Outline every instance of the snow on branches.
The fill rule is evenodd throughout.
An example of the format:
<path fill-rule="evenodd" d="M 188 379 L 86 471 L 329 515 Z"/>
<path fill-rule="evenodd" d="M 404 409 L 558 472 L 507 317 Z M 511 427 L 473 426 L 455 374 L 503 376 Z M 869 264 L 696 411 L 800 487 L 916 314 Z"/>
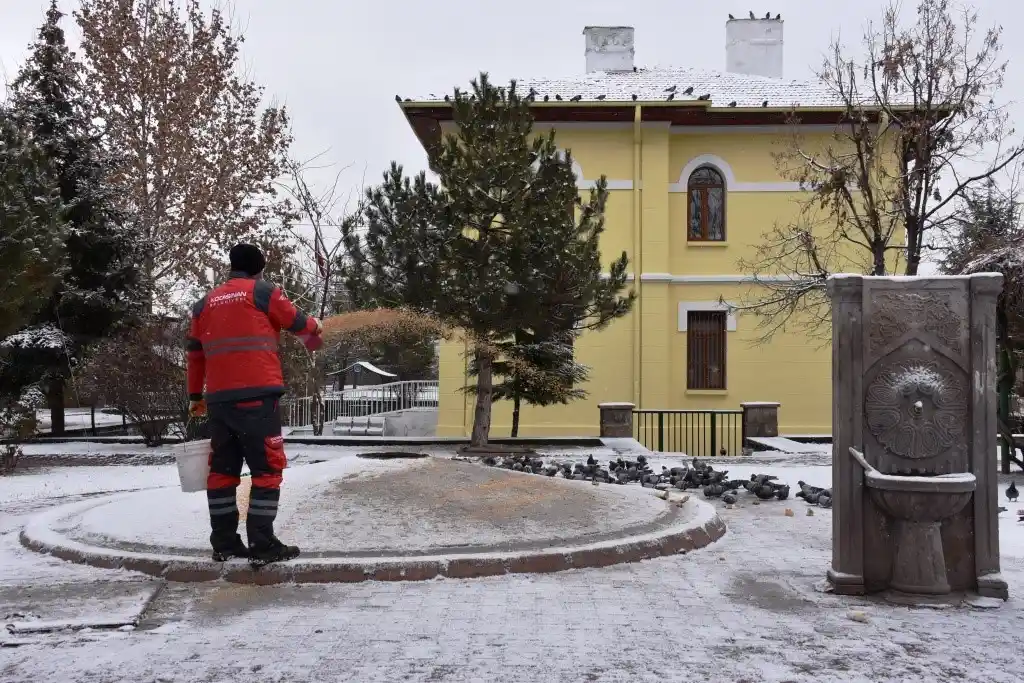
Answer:
<path fill-rule="evenodd" d="M 59 350 L 65 348 L 71 340 L 58 327 L 48 324 L 43 324 L 22 330 L 11 335 L 0 341 L 0 349 L 34 349 Z"/>

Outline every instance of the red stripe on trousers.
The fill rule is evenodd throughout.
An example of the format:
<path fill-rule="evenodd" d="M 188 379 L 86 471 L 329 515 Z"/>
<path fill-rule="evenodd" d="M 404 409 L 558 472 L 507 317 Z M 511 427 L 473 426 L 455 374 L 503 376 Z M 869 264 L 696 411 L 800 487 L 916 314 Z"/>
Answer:
<path fill-rule="evenodd" d="M 283 476 L 280 472 L 276 474 L 269 474 L 253 475 L 251 478 L 253 487 L 268 489 L 279 489 L 283 480 Z"/>
<path fill-rule="evenodd" d="M 210 489 L 228 488 L 237 487 L 240 483 L 240 477 L 236 476 L 222 474 L 214 472 L 210 472 L 207 481 L 207 488 Z"/>

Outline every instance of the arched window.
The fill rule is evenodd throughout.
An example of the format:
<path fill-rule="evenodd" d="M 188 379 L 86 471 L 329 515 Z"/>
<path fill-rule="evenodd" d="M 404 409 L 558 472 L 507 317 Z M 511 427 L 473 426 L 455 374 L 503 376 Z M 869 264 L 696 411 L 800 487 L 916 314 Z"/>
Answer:
<path fill-rule="evenodd" d="M 712 167 L 704 166 L 693 171 L 688 180 L 688 239 L 692 241 L 725 241 L 725 184 L 722 174 Z"/>

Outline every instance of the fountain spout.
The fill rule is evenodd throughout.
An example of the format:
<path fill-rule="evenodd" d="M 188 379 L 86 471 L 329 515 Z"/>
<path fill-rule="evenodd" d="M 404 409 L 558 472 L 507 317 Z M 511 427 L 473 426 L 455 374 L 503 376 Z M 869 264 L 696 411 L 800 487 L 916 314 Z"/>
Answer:
<path fill-rule="evenodd" d="M 868 463 L 863 453 L 851 446 L 849 450 L 850 455 L 862 466 L 867 473 L 877 473 L 877 470 Z"/>

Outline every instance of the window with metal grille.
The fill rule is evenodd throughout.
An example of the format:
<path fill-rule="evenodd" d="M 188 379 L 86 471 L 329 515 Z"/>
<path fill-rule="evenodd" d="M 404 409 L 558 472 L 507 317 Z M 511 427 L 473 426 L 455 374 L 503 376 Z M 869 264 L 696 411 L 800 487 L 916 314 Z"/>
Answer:
<path fill-rule="evenodd" d="M 688 311 L 687 316 L 687 388 L 693 390 L 726 390 L 726 336 L 727 328 L 725 311 Z"/>
<path fill-rule="evenodd" d="M 716 169 L 704 166 L 695 170 L 688 179 L 688 241 L 725 241 L 725 185 L 723 177 Z"/>

